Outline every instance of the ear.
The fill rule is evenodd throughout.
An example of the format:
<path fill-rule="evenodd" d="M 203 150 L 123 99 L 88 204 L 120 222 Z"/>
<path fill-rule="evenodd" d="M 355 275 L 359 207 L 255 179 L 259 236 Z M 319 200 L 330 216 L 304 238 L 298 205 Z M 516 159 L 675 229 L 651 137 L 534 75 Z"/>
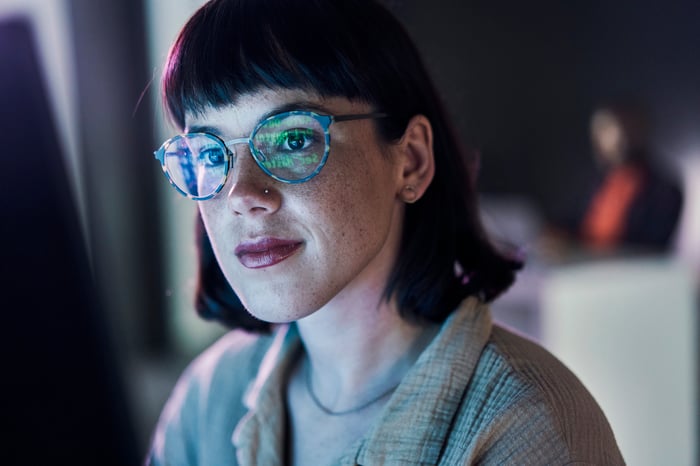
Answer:
<path fill-rule="evenodd" d="M 399 181 L 397 185 L 397 197 L 407 203 L 412 203 L 421 198 L 430 184 L 434 176 L 435 166 L 433 147 L 433 137 L 432 126 L 428 118 L 422 115 L 416 115 L 408 122 L 405 132 L 397 144 L 397 155 L 400 159 L 400 166 Z"/>

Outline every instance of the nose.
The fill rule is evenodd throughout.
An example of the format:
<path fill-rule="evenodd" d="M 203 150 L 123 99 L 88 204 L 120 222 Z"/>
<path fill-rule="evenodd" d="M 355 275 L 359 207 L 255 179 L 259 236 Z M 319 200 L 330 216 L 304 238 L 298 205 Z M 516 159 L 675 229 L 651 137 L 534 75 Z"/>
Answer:
<path fill-rule="evenodd" d="M 237 215 L 262 215 L 274 213 L 278 210 L 281 204 L 281 194 L 278 188 L 279 183 L 263 172 L 254 159 L 246 140 L 238 142 L 234 145 L 229 146 L 234 155 L 232 167 L 225 188 L 227 202 L 231 210 Z"/>

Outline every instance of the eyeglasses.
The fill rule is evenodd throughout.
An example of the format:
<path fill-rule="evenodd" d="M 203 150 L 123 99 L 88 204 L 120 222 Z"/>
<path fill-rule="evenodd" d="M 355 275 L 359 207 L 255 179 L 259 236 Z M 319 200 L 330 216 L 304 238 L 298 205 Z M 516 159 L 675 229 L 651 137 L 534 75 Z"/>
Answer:
<path fill-rule="evenodd" d="M 206 132 L 187 133 L 168 139 L 154 154 L 171 184 L 183 195 L 194 200 L 204 200 L 212 198 L 222 189 L 237 157 L 234 146 L 240 144 L 248 144 L 252 156 L 258 166 L 268 175 L 278 181 L 292 184 L 305 182 L 317 175 L 325 164 L 328 157 L 330 146 L 329 128 L 332 123 L 355 120 L 387 117 L 384 113 L 337 115 L 323 115 L 308 111 L 290 111 L 267 117 L 258 123 L 248 138 L 238 138 L 225 142 L 217 136 Z"/>

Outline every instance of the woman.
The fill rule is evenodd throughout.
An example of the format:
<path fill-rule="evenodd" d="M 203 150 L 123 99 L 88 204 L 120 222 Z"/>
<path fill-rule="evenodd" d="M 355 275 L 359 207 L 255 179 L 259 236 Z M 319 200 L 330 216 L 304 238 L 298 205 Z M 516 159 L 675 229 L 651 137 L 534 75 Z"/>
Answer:
<path fill-rule="evenodd" d="M 668 250 L 681 213 L 682 203 L 682 192 L 673 180 L 668 179 L 654 168 L 648 141 L 650 128 L 642 106 L 631 102 L 619 101 L 600 106 L 593 114 L 591 121 L 591 138 L 595 159 L 602 173 L 601 178 L 589 198 L 578 228 L 579 238 L 585 246 L 603 251 L 626 247 L 659 252 Z"/>
<path fill-rule="evenodd" d="M 675 233 L 683 209 L 683 193 L 677 180 L 657 167 L 652 153 L 650 141 L 651 126 L 645 107 L 634 100 L 616 99 L 597 106 L 590 119 L 590 137 L 593 158 L 598 172 L 589 180 L 587 188 L 580 191 L 572 190 L 560 205 L 540 240 L 539 249 L 546 259 L 558 261 L 574 253 L 602 257 L 619 255 L 667 253 L 673 246 Z"/>
<path fill-rule="evenodd" d="M 396 20 L 373 0 L 213 0 L 200 9 L 182 30 L 169 55 L 162 85 L 167 111 L 183 134 L 166 142 L 156 154 L 175 189 L 197 201 L 205 229 L 199 308 L 238 329 L 226 335 L 196 360 L 184 373 L 161 416 L 149 459 L 152 464 L 230 464 L 251 465 L 543 463 L 587 462 L 601 464 L 623 463 L 604 415 L 577 379 L 542 348 L 492 325 L 487 303 L 510 286 L 520 263 L 499 253 L 489 243 L 478 220 L 475 188 L 439 100 L 412 42 Z M 212 263 L 207 261 L 207 236 L 222 274 L 211 273 Z M 254 319 L 242 314 L 228 284 Z"/>

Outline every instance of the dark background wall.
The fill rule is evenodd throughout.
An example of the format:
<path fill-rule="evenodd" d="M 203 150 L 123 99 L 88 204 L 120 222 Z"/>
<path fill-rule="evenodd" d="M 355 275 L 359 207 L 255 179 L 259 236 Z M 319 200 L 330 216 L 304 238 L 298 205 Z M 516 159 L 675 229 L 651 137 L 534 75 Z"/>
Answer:
<path fill-rule="evenodd" d="M 428 2 L 413 0 L 387 0 L 388 5 L 397 13 L 418 43 L 465 141 L 482 152 L 481 190 L 490 193 L 519 195 L 530 199 L 548 215 L 563 191 L 576 188 L 593 169 L 588 138 L 588 119 L 593 108 L 600 99 L 620 96 L 640 98 L 649 105 L 656 127 L 654 138 L 661 164 L 672 167 L 676 158 L 686 156 L 691 147 L 700 148 L 700 31 L 700 2 L 689 0 L 654 1 L 642 0 L 567 2 L 549 0 L 528 2 L 514 0 L 474 1 L 445 0 Z"/>

